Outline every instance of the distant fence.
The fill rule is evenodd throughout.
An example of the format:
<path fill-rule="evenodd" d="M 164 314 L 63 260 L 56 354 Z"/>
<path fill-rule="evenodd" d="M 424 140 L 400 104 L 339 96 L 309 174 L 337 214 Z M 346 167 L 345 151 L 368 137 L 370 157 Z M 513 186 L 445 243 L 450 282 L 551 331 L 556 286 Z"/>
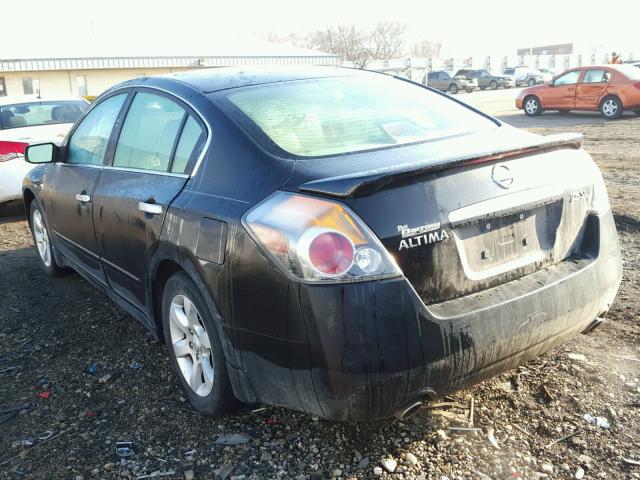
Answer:
<path fill-rule="evenodd" d="M 371 62 L 367 65 L 367 69 L 402 74 L 415 80 L 421 80 L 416 76 L 422 75 L 426 72 L 436 70 L 443 70 L 453 72 L 463 68 L 484 69 L 497 72 L 503 72 L 506 68 L 522 66 L 548 69 L 559 72 L 571 68 L 590 65 L 607 64 L 611 61 L 611 53 L 607 52 L 564 54 L 548 55 L 498 56 L 456 58 L 410 58 L 383 60 Z M 640 56 L 640 52 L 623 52 L 620 57 L 626 62 L 637 60 Z"/>

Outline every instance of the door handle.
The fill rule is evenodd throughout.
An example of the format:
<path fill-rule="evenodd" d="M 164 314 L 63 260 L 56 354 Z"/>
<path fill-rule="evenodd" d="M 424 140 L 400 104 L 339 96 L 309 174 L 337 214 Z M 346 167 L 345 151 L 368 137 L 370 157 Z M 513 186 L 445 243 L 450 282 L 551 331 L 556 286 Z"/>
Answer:
<path fill-rule="evenodd" d="M 138 205 L 138 209 L 143 212 L 154 215 L 161 214 L 162 214 L 162 205 L 153 203 L 139 202 Z"/>
<path fill-rule="evenodd" d="M 91 199 L 90 195 L 82 194 L 76 194 L 76 200 L 83 203 L 86 203 L 91 201 Z"/>

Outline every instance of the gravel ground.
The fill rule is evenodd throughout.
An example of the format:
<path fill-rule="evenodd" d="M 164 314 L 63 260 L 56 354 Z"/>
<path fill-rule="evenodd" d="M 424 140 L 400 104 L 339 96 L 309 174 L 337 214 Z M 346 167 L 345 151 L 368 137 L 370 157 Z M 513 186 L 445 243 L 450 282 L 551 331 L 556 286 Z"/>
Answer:
<path fill-rule="evenodd" d="M 0 478 L 94 479 L 131 478 L 269 478 L 312 479 L 341 478 L 447 479 L 640 478 L 640 346 L 637 322 L 640 308 L 640 118 L 552 130 L 536 129 L 544 133 L 568 130 L 586 133 L 586 146 L 602 168 L 608 183 L 625 259 L 625 273 L 619 296 L 604 326 L 504 375 L 430 405 L 403 422 L 391 420 L 353 424 L 329 422 L 280 408 L 252 406 L 223 418 L 204 418 L 193 412 L 183 397 L 162 345 L 153 340 L 135 321 L 76 275 L 48 280 L 40 269 L 25 220 L 7 211 L 0 219 L 0 412 Z M 134 455 L 121 460 L 115 453 L 116 441 L 133 441 Z M 589 414 L 596 424 L 584 419 Z"/>

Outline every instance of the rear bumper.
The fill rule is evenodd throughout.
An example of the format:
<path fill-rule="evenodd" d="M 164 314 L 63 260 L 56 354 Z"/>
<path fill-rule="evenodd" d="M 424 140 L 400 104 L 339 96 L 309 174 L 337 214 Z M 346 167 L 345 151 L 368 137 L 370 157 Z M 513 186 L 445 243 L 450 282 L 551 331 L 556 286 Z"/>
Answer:
<path fill-rule="evenodd" d="M 0 203 L 22 198 L 22 186 L 23 180 L 26 175 L 35 165 L 27 163 L 24 159 L 19 158 L 5 162 L 0 162 Z"/>
<path fill-rule="evenodd" d="M 250 383 L 256 399 L 280 404 L 331 419 L 352 420 L 389 417 L 417 400 L 440 397 L 509 369 L 542 353 L 586 329 L 597 316 L 610 307 L 619 287 L 622 267 L 615 226 L 610 212 L 601 217 L 590 215 L 581 255 L 521 279 L 465 297 L 434 305 L 425 305 L 405 278 L 341 285 L 297 286 L 298 308 L 290 308 L 289 324 L 302 320 L 306 329 L 307 342 L 281 342 L 277 354 L 261 355 L 242 353 L 246 368 L 258 373 Z"/>

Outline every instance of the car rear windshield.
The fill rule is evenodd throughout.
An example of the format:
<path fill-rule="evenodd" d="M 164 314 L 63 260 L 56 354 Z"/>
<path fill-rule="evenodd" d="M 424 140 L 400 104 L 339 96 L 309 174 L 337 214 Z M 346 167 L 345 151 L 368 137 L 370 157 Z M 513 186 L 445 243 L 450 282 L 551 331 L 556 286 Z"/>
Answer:
<path fill-rule="evenodd" d="M 357 76 L 284 82 L 230 90 L 225 95 L 226 99 L 254 123 L 264 135 L 283 150 L 296 156 L 329 156 L 418 142 L 493 128 L 497 126 L 495 122 L 444 96 L 408 82 L 381 75 L 376 77 L 372 75 L 366 78 Z"/>
<path fill-rule="evenodd" d="M 68 123 L 74 123 L 81 115 L 87 105 L 85 102 L 77 101 L 44 101 L 40 102 L 36 102 L 4 105 L 0 106 L 0 129 L 7 129 L 38 126 L 51 124 Z"/>

